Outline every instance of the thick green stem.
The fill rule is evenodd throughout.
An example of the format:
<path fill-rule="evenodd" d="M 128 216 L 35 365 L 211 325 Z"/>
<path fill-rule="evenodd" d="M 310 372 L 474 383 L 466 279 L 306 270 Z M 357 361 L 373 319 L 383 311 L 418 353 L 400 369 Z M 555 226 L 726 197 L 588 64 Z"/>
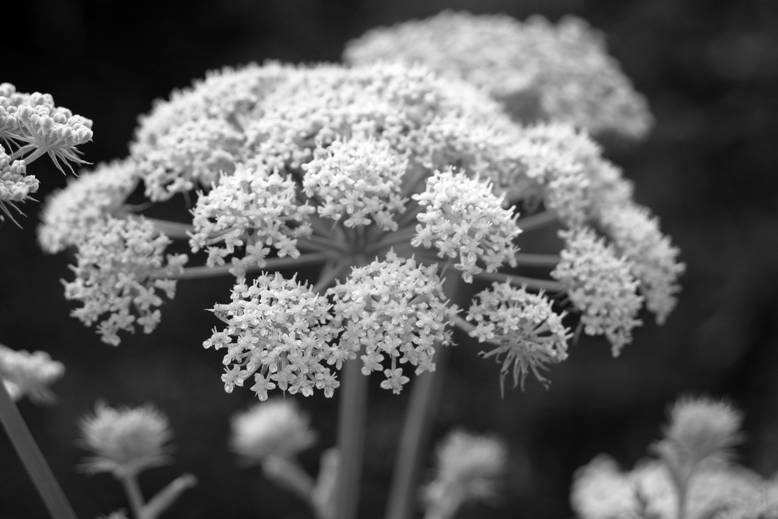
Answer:
<path fill-rule="evenodd" d="M 14 447 L 30 477 L 43 500 L 50 515 L 53 519 L 76 519 L 75 513 L 42 454 L 16 406 L 12 400 L 4 384 L 0 380 L 0 419 Z"/>
<path fill-rule="evenodd" d="M 143 508 L 144 519 L 156 519 L 175 502 L 176 499 L 186 490 L 196 485 L 197 480 L 192 474 L 184 474 L 172 481 L 164 488 L 155 495 Z"/>
<path fill-rule="evenodd" d="M 248 273 L 264 270 L 272 270 L 288 268 L 294 268 L 302 266 L 313 265 L 325 262 L 333 256 L 327 253 L 322 253 L 302 254 L 296 258 L 289 257 L 277 258 L 272 258 L 265 261 L 262 267 L 254 267 L 246 269 L 247 274 Z M 230 275 L 231 264 L 217 267 L 201 266 L 184 268 L 180 274 L 175 275 L 171 275 L 163 271 L 157 276 L 150 276 L 153 277 L 183 279 L 198 279 Z"/>
<path fill-rule="evenodd" d="M 123 487 L 129 503 L 132 512 L 135 519 L 146 519 L 144 511 L 144 500 L 135 474 L 125 474 L 118 477 Z"/>
<path fill-rule="evenodd" d="M 540 290 L 545 290 L 553 292 L 562 292 L 566 289 L 563 284 L 557 281 L 552 280 L 540 279 L 508 274 L 498 273 L 488 273 L 484 272 L 474 276 L 478 279 L 488 281 L 507 282 L 520 287 L 524 286 L 530 288 Z"/>
<path fill-rule="evenodd" d="M 364 444 L 364 434 L 366 419 L 367 397 L 367 377 L 362 374 L 359 359 L 354 359 L 347 362 L 343 369 L 342 385 L 340 389 L 339 420 L 337 438 L 339 457 L 339 467 L 334 498 L 334 517 L 338 519 L 355 519 L 357 516 Z"/>
<path fill-rule="evenodd" d="M 191 225 L 183 223 L 151 218 L 147 218 L 160 233 L 164 234 L 170 238 L 177 239 L 189 239 L 189 233 L 191 233 L 193 229 Z"/>
<path fill-rule="evenodd" d="M 399 452 L 395 465 L 386 515 L 386 519 L 407 519 L 413 515 L 419 476 L 419 466 L 426 450 L 435 413 L 430 412 L 438 398 L 443 378 L 443 370 L 445 365 L 446 349 L 442 348 L 437 352 L 436 370 L 417 376 L 411 389 L 411 397 L 400 441 Z"/>
<path fill-rule="evenodd" d="M 518 227 L 524 231 L 528 231 L 541 228 L 558 221 L 556 214 L 551 211 L 544 211 L 517 220 Z"/>

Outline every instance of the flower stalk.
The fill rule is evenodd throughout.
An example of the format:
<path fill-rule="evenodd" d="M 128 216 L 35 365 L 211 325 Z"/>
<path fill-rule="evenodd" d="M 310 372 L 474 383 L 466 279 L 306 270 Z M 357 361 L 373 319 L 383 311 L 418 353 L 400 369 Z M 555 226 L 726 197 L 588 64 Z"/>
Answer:
<path fill-rule="evenodd" d="M 0 381 L 0 419 L 15 449 L 40 495 L 52 519 L 76 519 L 76 516 L 65 494 L 55 478 L 51 469 L 45 459 L 7 390 L 4 384 Z"/>

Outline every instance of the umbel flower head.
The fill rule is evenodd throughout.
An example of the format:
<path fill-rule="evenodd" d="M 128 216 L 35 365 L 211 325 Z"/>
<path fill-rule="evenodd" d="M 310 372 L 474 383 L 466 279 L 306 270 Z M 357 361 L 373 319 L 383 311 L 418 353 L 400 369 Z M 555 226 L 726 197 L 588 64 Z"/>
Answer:
<path fill-rule="evenodd" d="M 399 61 L 411 64 L 423 64 L 442 74 L 471 82 L 501 102 L 522 120 L 540 118 L 569 123 L 596 133 L 615 132 L 632 137 L 642 137 L 652 125 L 652 119 L 645 100 L 634 88 L 617 63 L 608 53 L 603 35 L 578 18 L 569 16 L 554 24 L 539 16 L 534 16 L 523 22 L 501 15 L 474 15 L 464 12 L 445 11 L 427 19 L 404 22 L 391 27 L 374 29 L 348 44 L 344 54 L 346 61 L 356 65 L 382 61 Z"/>
<path fill-rule="evenodd" d="M 229 301 L 212 304 L 213 315 L 223 323 L 204 344 L 223 353 L 225 390 L 247 385 L 264 401 L 273 390 L 295 394 L 331 396 L 339 385 L 339 372 L 347 360 L 361 361 L 363 374 L 383 373 L 382 387 L 399 393 L 416 374 L 435 369 L 437 349 L 450 343 L 454 326 L 472 333 L 486 354 L 502 361 L 502 375 L 518 381 L 566 358 L 568 326 L 579 322 L 586 334 L 606 336 L 616 352 L 629 342 L 645 298 L 651 298 L 651 309 L 664 317 L 677 287 L 675 259 L 652 219 L 649 250 L 644 250 L 607 216 L 632 202 L 632 186 L 584 131 L 562 123 L 522 126 L 509 116 L 501 105 L 470 82 L 401 63 L 348 67 L 335 65 L 287 66 L 270 64 L 217 71 L 156 105 L 141 121 L 128 160 L 94 173 L 94 181 L 74 182 L 52 199 L 40 235 L 49 250 L 76 249 L 75 278 L 66 283 L 66 296 L 83 304 L 72 313 L 113 345 L 120 341 L 120 331 L 151 331 L 160 321 L 163 296 L 172 298 L 176 280 L 231 274 L 237 276 Z M 150 204 L 126 203 L 136 181 L 153 204 L 179 196 L 190 203 L 190 221 L 164 222 L 141 215 Z M 561 256 L 524 250 L 523 230 L 540 230 L 546 225 L 562 227 L 566 244 Z M 500 288 L 482 294 L 464 320 L 451 302 L 464 281 L 482 289 L 484 281 L 500 283 Z M 520 270 L 529 265 L 553 268 L 552 279 L 529 278 Z M 321 266 L 315 286 L 308 278 L 311 266 Z M 92 205 L 91 211 L 74 211 L 78 205 Z"/>
<path fill-rule="evenodd" d="M 12 399 L 18 400 L 25 396 L 36 402 L 49 402 L 53 400 L 54 396 L 49 386 L 63 376 L 65 369 L 62 363 L 52 360 L 48 354 L 42 351 L 30 352 L 22 350 L 14 350 L 0 344 L 0 383 L 4 384 Z"/>
<path fill-rule="evenodd" d="M 456 430 L 449 433 L 438 446 L 436 453 L 436 466 L 434 479 L 424 488 L 423 495 L 429 517 L 451 517 L 460 505 L 468 501 L 494 499 L 498 494 L 498 488 L 506 467 L 507 450 L 501 441 L 493 437 L 473 434 L 464 431 Z"/>
<path fill-rule="evenodd" d="M 169 461 L 169 449 L 168 442 L 173 437 L 167 418 L 152 406 L 112 408 L 103 403 L 98 403 L 93 414 L 84 417 L 80 423 L 82 446 L 93 454 L 83 462 L 84 470 L 94 473 L 101 472 L 110 472 L 119 477 L 132 476 L 147 468 L 165 464 Z"/>
<path fill-rule="evenodd" d="M 310 427 L 308 419 L 292 400 L 273 399 L 253 406 L 244 412 L 236 414 L 231 420 L 232 434 L 230 442 L 233 451 L 248 463 L 259 463 L 269 456 L 276 456 L 284 458 L 290 458 L 312 445 L 315 440 L 315 434 Z"/>
<path fill-rule="evenodd" d="M 77 146 L 92 140 L 92 121 L 73 113 L 66 108 L 56 106 L 51 95 L 36 92 L 31 94 L 18 92 L 11 83 L 0 83 L 0 219 L 7 217 L 14 221 L 14 212 L 18 212 L 17 203 L 26 201 L 38 188 L 38 180 L 28 170 L 29 165 L 43 155 L 48 155 L 56 167 L 64 173 L 64 167 L 72 170 L 71 163 L 82 164 Z"/>
<path fill-rule="evenodd" d="M 507 283 L 494 283 L 492 287 L 479 293 L 468 310 L 467 320 L 476 324 L 469 334 L 480 342 L 493 345 L 492 350 L 480 353 L 485 358 L 494 358 L 498 361 L 502 361 L 501 380 L 504 387 L 505 378 L 512 376 L 514 386 L 524 383 L 527 373 L 532 373 L 539 381 L 546 382 L 541 372 L 548 364 L 563 362 L 567 357 L 567 342 L 571 335 L 563 323 L 564 314 L 557 314 L 553 309 L 552 303 L 542 292 L 537 294 L 531 293 L 524 288 L 516 288 Z"/>

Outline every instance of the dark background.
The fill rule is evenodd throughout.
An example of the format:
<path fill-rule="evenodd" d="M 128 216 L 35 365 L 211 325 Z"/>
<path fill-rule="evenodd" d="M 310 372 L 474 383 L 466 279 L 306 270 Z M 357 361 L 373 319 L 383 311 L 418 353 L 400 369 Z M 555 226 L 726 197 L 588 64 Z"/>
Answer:
<path fill-rule="evenodd" d="M 772 0 L 719 3 L 690 0 L 427 1 L 415 0 L 162 2 L 63 1 L 27 0 L 10 16 L 4 3 L 0 39 L 1 81 L 12 81 L 21 90 L 51 92 L 58 103 L 95 120 L 95 142 L 83 147 L 87 160 L 98 162 L 125 155 L 138 115 L 149 109 L 151 101 L 216 67 L 274 58 L 290 62 L 337 61 L 345 42 L 371 27 L 429 15 L 447 7 L 482 12 L 504 12 L 519 18 L 538 12 L 555 19 L 566 13 L 579 14 L 606 33 L 612 53 L 650 102 L 658 124 L 645 143 L 609 145 L 608 152 L 637 184 L 637 200 L 653 208 L 682 251 L 688 270 L 679 307 L 664 327 L 647 324 L 619 359 L 613 360 L 604 341 L 583 340 L 573 348 L 570 360 L 551 371 L 552 387 L 547 392 L 536 385 L 500 398 L 496 365 L 476 359 L 473 345 L 464 342 L 452 356 L 443 402 L 436 411 L 435 438 L 455 426 L 498 433 L 510 444 L 513 470 L 500 503 L 464 509 L 461 517 L 526 518 L 570 516 L 568 494 L 572 471 L 600 452 L 609 452 L 628 467 L 644 455 L 647 444 L 657 437 L 666 406 L 681 393 L 727 396 L 746 412 L 747 443 L 738 452 L 741 460 L 765 476 L 778 471 L 778 194 L 775 168 L 778 155 L 778 13 Z M 163 323 L 153 335 L 128 337 L 118 349 L 104 345 L 69 314 L 58 279 L 67 275 L 65 256 L 43 256 L 34 239 L 39 207 L 29 203 L 23 231 L 8 224 L 0 226 L 0 341 L 16 348 L 44 349 L 67 365 L 67 376 L 55 387 L 60 402 L 46 409 L 22 402 L 21 409 L 81 517 L 92 517 L 125 506 L 119 485 L 108 476 L 88 477 L 75 470 L 82 453 L 76 445 L 78 420 L 100 398 L 117 405 L 153 402 L 169 415 L 176 434 L 176 465 L 144 473 L 142 483 L 148 495 L 183 470 L 197 474 L 201 484 L 183 497 L 168 517 L 205 518 L 217 517 L 307 518 L 307 509 L 256 471 L 239 468 L 226 446 L 230 414 L 254 402 L 249 392 L 222 393 L 219 356 L 199 346 L 214 322 L 202 309 L 226 297 L 229 280 L 180 284 L 176 302 L 165 306 Z M 361 517 L 379 517 L 383 507 L 407 392 L 399 398 L 379 389 L 375 380 L 372 389 Z M 5 437 L 0 437 L 0 518 L 44 518 L 43 508 Z M 315 471 L 319 451 L 334 442 L 336 401 L 314 398 L 301 401 L 321 436 L 318 445 L 303 456 L 304 465 Z M 41 160 L 34 168 L 42 179 L 41 198 L 66 180 Z"/>

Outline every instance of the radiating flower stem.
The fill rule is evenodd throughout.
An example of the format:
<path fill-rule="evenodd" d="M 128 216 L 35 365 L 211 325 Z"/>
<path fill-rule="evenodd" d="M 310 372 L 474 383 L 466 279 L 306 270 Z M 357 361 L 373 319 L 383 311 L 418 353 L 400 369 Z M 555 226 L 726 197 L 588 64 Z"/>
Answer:
<path fill-rule="evenodd" d="M 395 244 L 401 243 L 409 241 L 415 235 L 416 231 L 414 227 L 407 227 L 386 235 L 382 239 L 375 243 L 368 246 L 366 252 L 370 254 Z"/>
<path fill-rule="evenodd" d="M 164 234 L 170 238 L 186 240 L 189 239 L 189 235 L 193 230 L 192 226 L 188 224 L 152 218 L 145 218 L 150 221 L 160 233 Z"/>
<path fill-rule="evenodd" d="M 559 255 L 553 254 L 516 253 L 515 257 L 518 265 L 523 266 L 551 267 L 556 265 L 560 259 Z"/>
<path fill-rule="evenodd" d="M 549 210 L 531 215 L 517 220 L 517 224 L 524 232 L 541 228 L 558 221 L 555 213 Z"/>
<path fill-rule="evenodd" d="M 334 500 L 334 517 L 338 519 L 355 519 L 357 516 L 364 444 L 364 435 L 366 419 L 367 397 L 367 385 L 368 377 L 362 375 L 359 358 L 347 361 L 342 371 L 342 384 L 340 389 L 339 418 L 337 438 L 338 449 L 340 457 Z"/>
<path fill-rule="evenodd" d="M 417 377 L 411 389 L 410 403 L 406 415 L 395 465 L 386 515 L 387 519 L 408 519 L 413 516 L 416 501 L 420 466 L 429 443 L 430 431 L 436 416 L 434 412 L 443 382 L 447 350 L 441 347 L 436 353 L 436 371 L 426 373 Z M 444 278 L 444 292 L 452 300 L 459 294 L 462 281 L 458 272 L 454 271 Z M 445 273 L 451 270 L 448 262 L 442 271 Z"/>
<path fill-rule="evenodd" d="M 184 474 L 172 481 L 152 498 L 144 507 L 145 519 L 157 519 L 165 510 L 169 508 L 184 491 L 196 485 L 197 480 L 192 474 Z"/>
<path fill-rule="evenodd" d="M 3 383 L 0 380 L 0 419 L 17 453 L 21 459 L 31 479 L 42 498 L 49 513 L 53 519 L 76 519 L 76 516 L 67 498 L 55 478 L 50 468 Z"/>
<path fill-rule="evenodd" d="M 144 499 L 138 484 L 137 479 L 135 474 L 125 474 L 119 477 L 121 483 L 123 487 L 129 503 L 133 516 L 137 519 L 146 519 L 144 512 Z"/>
<path fill-rule="evenodd" d="M 532 288 L 533 289 L 560 292 L 565 290 L 564 285 L 558 281 L 543 279 L 532 278 L 523 276 L 499 273 L 490 273 L 484 272 L 475 275 L 477 279 L 488 281 L 508 282 L 515 286 Z"/>
<path fill-rule="evenodd" d="M 386 514 L 386 519 L 406 519 L 412 516 L 418 484 L 419 463 L 424 456 L 424 448 L 428 443 L 434 415 L 430 410 L 437 400 L 442 383 L 445 364 L 446 350 L 441 348 L 437 351 L 436 371 L 418 375 L 412 386 L 410 400 L 399 444 L 399 454 L 394 469 L 390 494 Z"/>
<path fill-rule="evenodd" d="M 303 266 L 313 265 L 325 262 L 332 258 L 331 254 L 321 252 L 301 255 L 296 258 L 288 257 L 267 259 L 262 267 L 254 267 L 246 270 L 246 273 L 264 270 L 270 270 L 290 268 L 295 268 Z M 202 266 L 184 268 L 180 274 L 171 275 L 163 271 L 157 276 L 152 277 L 183 279 L 197 279 L 215 277 L 226 275 L 230 275 L 231 264 L 216 267 Z"/>

